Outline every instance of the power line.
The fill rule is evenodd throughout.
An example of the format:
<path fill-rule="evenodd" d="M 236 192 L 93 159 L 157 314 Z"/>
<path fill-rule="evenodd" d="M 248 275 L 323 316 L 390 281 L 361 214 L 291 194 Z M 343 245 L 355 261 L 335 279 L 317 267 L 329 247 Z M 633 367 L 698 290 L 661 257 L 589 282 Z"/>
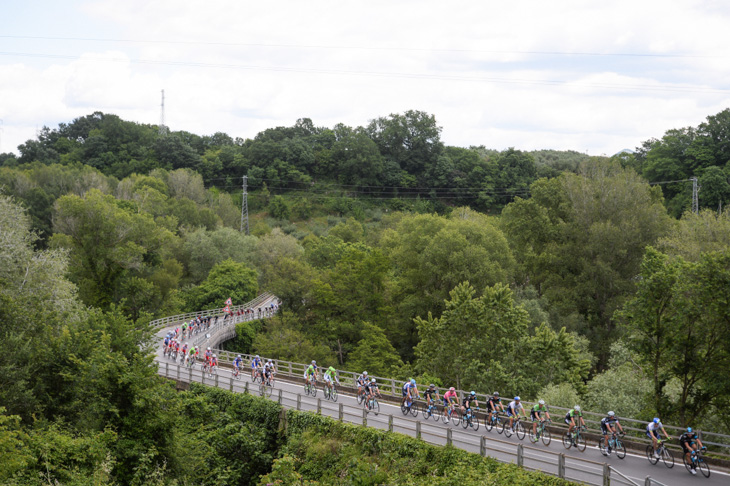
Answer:
<path fill-rule="evenodd" d="M 538 79 L 501 78 L 477 76 L 432 74 L 397 72 L 384 72 L 286 67 L 278 66 L 263 66 L 222 63 L 211 63 L 184 61 L 172 61 L 120 58 L 98 58 L 86 56 L 78 56 L 13 52 L 2 51 L 0 55 L 9 56 L 74 60 L 88 62 L 105 62 L 204 68 L 232 69 L 241 70 L 302 73 L 307 74 L 318 74 L 396 78 L 451 81 L 482 82 L 500 84 L 531 85 L 541 85 L 561 87 L 660 92 L 692 92 L 715 93 L 729 93 L 730 89 L 723 89 L 698 86 L 667 85 L 661 86 L 637 85 L 606 83 L 587 83 Z"/>

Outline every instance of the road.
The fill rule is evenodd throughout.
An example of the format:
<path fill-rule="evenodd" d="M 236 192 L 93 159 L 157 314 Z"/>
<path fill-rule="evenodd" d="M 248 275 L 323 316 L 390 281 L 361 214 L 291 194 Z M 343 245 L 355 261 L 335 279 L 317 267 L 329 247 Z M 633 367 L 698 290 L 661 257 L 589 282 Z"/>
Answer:
<path fill-rule="evenodd" d="M 391 415 L 393 431 L 416 437 L 417 422 L 420 422 L 421 438 L 432 444 L 445 445 L 447 441 L 447 428 L 451 430 L 452 445 L 479 454 L 483 435 L 486 454 L 504 462 L 517 462 L 517 444 L 523 445 L 523 466 L 529 469 L 535 469 L 557 474 L 560 453 L 565 454 L 565 474 L 568 479 L 600 485 L 605 462 L 636 483 L 643 486 L 647 476 L 667 486 L 681 486 L 692 484 L 727 486 L 730 482 L 730 475 L 713 467 L 710 478 L 690 475 L 685 468 L 679 455 L 675 453 L 675 466 L 670 470 L 660 461 L 655 465 L 651 465 L 643 454 L 629 452 L 623 460 L 615 456 L 604 457 L 591 441 L 584 452 L 573 449 L 567 450 L 563 447 L 561 439 L 554 434 L 549 446 L 530 444 L 526 437 L 522 442 L 514 435 L 510 438 L 498 434 L 495 429 L 488 433 L 482 424 L 478 431 L 426 419 L 419 413 L 417 417 L 403 415 L 400 408 L 392 403 L 380 402 L 380 415 L 366 414 L 367 426 L 388 430 Z M 271 399 L 278 400 L 281 391 L 281 404 L 287 408 L 297 408 L 308 411 L 316 411 L 319 405 L 322 414 L 335 418 L 339 417 L 341 403 L 344 422 L 363 424 L 363 411 L 353 395 L 340 394 L 337 403 L 325 400 L 320 385 L 316 398 L 305 395 L 303 385 L 278 379 Z M 230 370 L 222 368 L 216 377 L 203 376 L 199 365 L 192 370 L 178 366 L 170 359 L 163 357 L 159 346 L 156 358 L 160 366 L 160 375 L 183 381 L 193 381 L 242 393 L 248 384 L 249 392 L 257 394 L 260 386 L 251 382 L 250 371 L 241 373 L 240 379 L 233 379 Z M 612 471 L 611 484 L 631 484 Z M 161 341 L 168 329 L 163 329 L 157 334 Z"/>

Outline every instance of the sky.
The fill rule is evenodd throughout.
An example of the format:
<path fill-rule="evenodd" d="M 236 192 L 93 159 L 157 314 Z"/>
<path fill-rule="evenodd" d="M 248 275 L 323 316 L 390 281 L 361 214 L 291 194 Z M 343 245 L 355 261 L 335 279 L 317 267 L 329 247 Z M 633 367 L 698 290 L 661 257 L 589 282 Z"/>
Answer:
<path fill-rule="evenodd" d="M 593 155 L 612 155 L 672 129 L 695 125 L 730 106 L 730 1 L 644 0 L 597 2 L 577 0 L 491 2 L 411 0 L 328 1 L 118 0 L 34 0 L 26 2 L 0 2 L 0 152 L 13 152 L 45 125 L 51 128 L 97 111 L 116 114 L 126 120 L 157 125 L 161 118 L 161 89 L 165 91 L 165 124 L 172 130 L 184 130 L 202 135 L 224 132 L 234 137 L 251 138 L 266 128 L 292 125 L 300 118 L 311 118 L 316 126 L 364 126 L 372 119 L 415 109 L 435 115 L 444 144 L 466 147 L 575 150 Z"/>

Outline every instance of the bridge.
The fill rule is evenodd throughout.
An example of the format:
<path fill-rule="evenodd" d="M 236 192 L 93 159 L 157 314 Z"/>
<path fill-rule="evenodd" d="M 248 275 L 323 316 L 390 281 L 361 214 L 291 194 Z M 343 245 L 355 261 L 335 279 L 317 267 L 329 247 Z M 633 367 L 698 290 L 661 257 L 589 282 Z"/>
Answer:
<path fill-rule="evenodd" d="M 540 471 L 573 481 L 600 486 L 616 485 L 639 486 L 678 486 L 696 482 L 707 486 L 728 485 L 730 474 L 713 464 L 710 478 L 691 476 L 683 465 L 681 449 L 673 449 L 674 467 L 668 468 L 660 461 L 655 465 L 650 465 L 644 453 L 648 439 L 626 436 L 628 454 L 622 460 L 615 455 L 603 456 L 597 448 L 598 436 L 589 432 L 599 428 L 598 423 L 604 414 L 583 412 L 589 429 L 587 447 L 583 453 L 575 448 L 565 449 L 561 437 L 565 429 L 555 422 L 551 428 L 552 440 L 548 446 L 524 443 L 514 435 L 509 438 L 481 427 L 477 431 L 425 418 L 422 413 L 404 415 L 400 410 L 401 382 L 388 378 L 376 377 L 383 393 L 379 414 L 368 413 L 357 403 L 355 381 L 357 373 L 337 371 L 341 384 L 337 401 L 325 399 L 321 387 L 316 396 L 306 395 L 303 386 L 304 371 L 308 365 L 280 360 L 272 357 L 277 370 L 275 388 L 264 389 L 251 381 L 249 368 L 244 367 L 238 378 L 233 377 L 231 364 L 237 353 L 216 349 L 221 343 L 235 336 L 235 323 L 258 317 L 257 311 L 253 315 L 234 315 L 224 320 L 219 319 L 205 332 L 188 339 L 191 344 L 204 348 L 211 347 L 218 356 L 220 368 L 216 375 L 203 374 L 200 365 L 191 369 L 164 357 L 159 347 L 155 357 L 160 375 L 184 383 L 194 382 L 229 390 L 236 393 L 256 393 L 279 402 L 283 407 L 319 413 L 341 421 L 402 433 L 435 445 L 450 445 L 472 452 L 493 457 L 499 461 L 515 463 L 526 469 Z M 157 335 L 161 341 L 167 332 L 181 322 L 203 315 L 220 316 L 220 308 L 158 319 L 149 323 L 158 330 Z M 278 299 L 268 292 L 248 303 L 233 307 L 233 311 L 268 307 Z M 730 436 L 704 431 L 702 439 L 706 444 L 730 448 Z M 626 432 L 642 433 L 644 422 L 629 418 L 619 417 Z M 556 422 L 562 423 L 561 407 L 551 407 Z M 679 428 L 665 426 L 672 437 L 679 436 Z M 242 354 L 247 363 L 253 356 Z M 272 313 L 266 312 L 261 318 L 271 317 Z M 477 395 L 480 401 L 485 400 L 486 395 Z M 465 391 L 458 390 L 462 398 Z"/>

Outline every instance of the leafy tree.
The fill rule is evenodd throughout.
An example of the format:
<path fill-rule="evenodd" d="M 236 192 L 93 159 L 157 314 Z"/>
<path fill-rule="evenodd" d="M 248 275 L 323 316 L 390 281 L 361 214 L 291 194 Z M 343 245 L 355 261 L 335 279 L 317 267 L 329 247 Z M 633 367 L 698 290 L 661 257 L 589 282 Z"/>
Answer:
<path fill-rule="evenodd" d="M 361 332 L 363 337 L 357 344 L 348 357 L 347 362 L 347 368 L 353 371 L 361 372 L 363 370 L 368 370 L 369 374 L 373 376 L 387 377 L 392 376 L 394 371 L 403 364 L 395 349 L 388 340 L 384 331 L 380 328 L 368 322 L 363 322 Z"/>
<path fill-rule="evenodd" d="M 726 249 L 730 240 L 730 212 L 725 211 L 718 215 L 714 210 L 703 209 L 697 214 L 689 211 L 684 213 L 681 218 L 674 226 L 672 231 L 658 240 L 657 245 L 658 249 L 671 256 L 679 256 L 688 261 L 698 261 L 702 254 Z"/>
<path fill-rule="evenodd" d="M 236 303 L 244 303 L 253 299 L 258 291 L 257 276 L 256 272 L 244 263 L 237 262 L 227 259 L 213 266 L 207 278 L 200 285 L 189 290 L 187 295 L 188 309 L 198 310 L 222 307 L 225 301 L 230 298 Z"/>

